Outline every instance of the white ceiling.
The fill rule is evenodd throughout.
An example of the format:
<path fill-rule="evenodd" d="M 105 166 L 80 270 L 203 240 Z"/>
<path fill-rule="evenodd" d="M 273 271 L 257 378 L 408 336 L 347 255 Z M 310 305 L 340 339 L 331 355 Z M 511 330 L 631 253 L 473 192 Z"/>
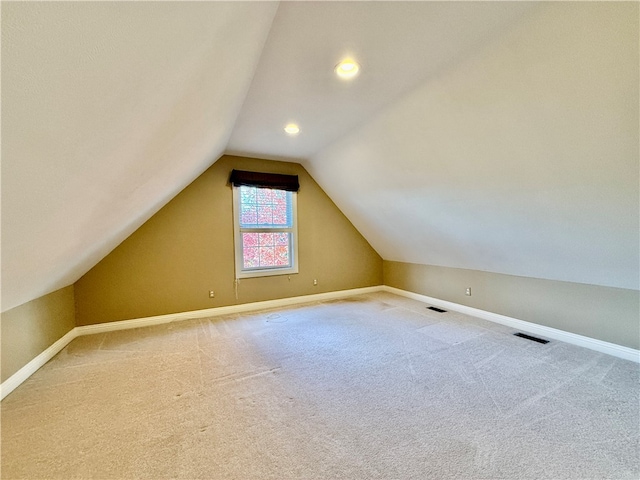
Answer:
<path fill-rule="evenodd" d="M 278 4 L 268 3 L 218 2 L 171 3 L 167 2 L 19 2 L 2 4 L 2 310 L 7 309 L 74 282 L 208 167 L 223 152 L 247 91 Z"/>
<path fill-rule="evenodd" d="M 249 91 L 227 147 L 229 153 L 284 159 L 307 159 L 329 144 L 368 120 L 372 115 L 404 93 L 481 48 L 488 38 L 500 32 L 532 8 L 531 4 L 515 2 L 283 2 L 279 7 Z M 356 58 L 363 68 L 356 81 L 346 82 L 334 75 L 333 67 L 347 57 Z M 302 132 L 295 139 L 282 134 L 282 128 L 289 122 L 298 123 Z"/>
<path fill-rule="evenodd" d="M 639 98 L 638 3 L 547 3 L 484 48 L 416 88 L 338 142 L 333 143 L 306 163 L 308 170 L 384 259 L 634 289 L 639 287 Z"/>
<path fill-rule="evenodd" d="M 192 2 L 2 3 L 2 311 L 74 282 L 225 152 L 301 161 L 384 259 L 432 264 L 638 289 L 638 5 L 633 3 L 562 4 L 509 2 Z M 332 67 L 345 56 L 354 56 L 362 65 L 361 75 L 348 84 L 335 78 Z M 301 133 L 292 139 L 281 130 L 291 120 L 300 124 Z"/>

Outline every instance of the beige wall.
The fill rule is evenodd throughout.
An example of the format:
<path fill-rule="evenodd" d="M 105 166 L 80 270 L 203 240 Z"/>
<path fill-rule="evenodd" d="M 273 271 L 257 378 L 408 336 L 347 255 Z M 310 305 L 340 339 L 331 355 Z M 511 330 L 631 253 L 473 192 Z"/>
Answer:
<path fill-rule="evenodd" d="M 382 284 L 382 260 L 300 164 L 228 156 L 224 156 L 218 161 L 79 280 L 75 285 L 77 324 L 84 325 L 186 311 L 376 285 Z M 228 180 L 232 168 L 299 175 L 301 188 L 298 194 L 299 275 L 266 277 L 240 280 L 238 300 L 234 295 L 234 259 L 232 193 Z M 215 299 L 208 298 L 208 290 L 215 290 Z M 318 279 L 318 286 L 313 286 L 313 278 Z"/>
<path fill-rule="evenodd" d="M 1 378 L 3 382 L 34 358 L 75 327 L 74 298 L 74 291 L 73 286 L 68 286 L 9 310 L 1 314 Z"/>
<path fill-rule="evenodd" d="M 386 285 L 542 325 L 637 349 L 640 347 L 640 292 L 633 290 L 515 276 L 486 272 L 418 264 L 384 261 L 384 281 Z M 472 296 L 465 296 L 466 287 L 472 287 Z"/>

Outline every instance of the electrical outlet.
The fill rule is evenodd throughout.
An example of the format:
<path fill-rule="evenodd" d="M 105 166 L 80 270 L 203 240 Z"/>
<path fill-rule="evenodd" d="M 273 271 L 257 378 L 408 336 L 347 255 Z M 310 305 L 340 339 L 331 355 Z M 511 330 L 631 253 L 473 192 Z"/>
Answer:
<path fill-rule="evenodd" d="M 468 296 L 471 296 L 471 287 L 467 287 L 469 288 L 466 288 L 466 292 L 464 293 Z"/>
<path fill-rule="evenodd" d="M 209 293 L 209 298 L 214 298 L 215 296 L 215 292 L 212 290 L 210 290 Z"/>
<path fill-rule="evenodd" d="M 313 281 L 313 285 L 316 286 L 318 285 L 318 283 L 317 279 L 314 279 Z"/>

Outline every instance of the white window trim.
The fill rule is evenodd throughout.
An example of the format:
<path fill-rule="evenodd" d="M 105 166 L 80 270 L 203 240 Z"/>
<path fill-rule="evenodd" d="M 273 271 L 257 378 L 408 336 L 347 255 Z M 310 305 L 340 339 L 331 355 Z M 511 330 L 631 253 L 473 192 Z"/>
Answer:
<path fill-rule="evenodd" d="M 240 224 L 240 198 L 238 186 L 233 186 L 233 207 L 234 229 L 235 269 L 235 277 L 238 279 L 269 276 L 298 274 L 298 246 L 297 223 L 297 192 L 291 192 L 292 206 L 292 218 L 293 224 L 291 228 L 267 228 L 243 229 L 243 231 L 255 231 L 264 233 L 288 231 L 291 235 L 291 243 L 292 267 L 280 267 L 266 268 L 255 270 L 243 270 L 243 249 Z"/>

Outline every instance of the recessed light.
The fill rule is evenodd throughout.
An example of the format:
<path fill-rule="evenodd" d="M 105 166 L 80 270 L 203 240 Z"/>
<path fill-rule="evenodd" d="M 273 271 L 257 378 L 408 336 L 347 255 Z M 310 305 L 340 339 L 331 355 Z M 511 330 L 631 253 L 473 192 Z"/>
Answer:
<path fill-rule="evenodd" d="M 292 123 L 285 125 L 284 130 L 285 132 L 290 135 L 294 135 L 298 134 L 300 130 L 298 126 L 298 125 Z"/>
<path fill-rule="evenodd" d="M 359 73 L 360 67 L 358 63 L 351 59 L 346 59 L 341 62 L 335 67 L 335 72 L 338 76 L 342 78 L 349 79 L 355 77 Z"/>

